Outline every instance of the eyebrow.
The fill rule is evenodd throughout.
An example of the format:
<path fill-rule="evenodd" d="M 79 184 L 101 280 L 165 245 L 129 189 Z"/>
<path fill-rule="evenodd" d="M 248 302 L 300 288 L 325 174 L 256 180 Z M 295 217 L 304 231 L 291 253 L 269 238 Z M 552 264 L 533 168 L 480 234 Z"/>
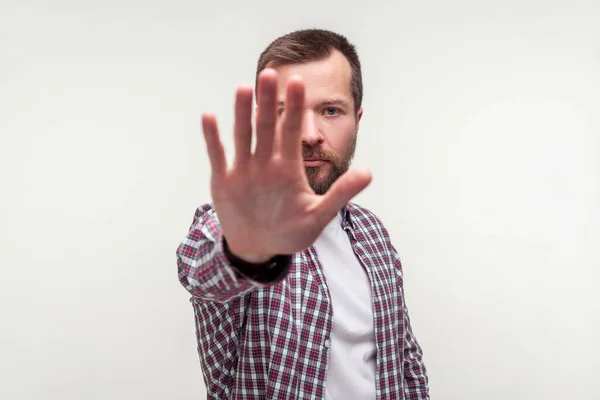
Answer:
<path fill-rule="evenodd" d="M 349 106 L 349 102 L 344 99 L 344 98 L 339 97 L 335 97 L 323 101 L 319 103 L 320 107 L 336 105 L 347 106 Z M 279 107 L 283 107 L 286 103 L 282 100 L 279 100 L 278 105 Z"/>

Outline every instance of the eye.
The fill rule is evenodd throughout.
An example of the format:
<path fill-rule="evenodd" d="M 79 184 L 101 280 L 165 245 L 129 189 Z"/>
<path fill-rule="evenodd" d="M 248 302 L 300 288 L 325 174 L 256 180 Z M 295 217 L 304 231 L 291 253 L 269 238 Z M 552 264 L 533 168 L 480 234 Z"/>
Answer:
<path fill-rule="evenodd" d="M 327 117 L 328 116 L 334 116 L 338 114 L 339 114 L 339 109 L 338 109 L 334 107 L 326 107 L 324 111 Z"/>
<path fill-rule="evenodd" d="M 281 108 L 277 110 L 278 117 L 279 116 L 281 116 L 284 112 L 284 108 Z"/>

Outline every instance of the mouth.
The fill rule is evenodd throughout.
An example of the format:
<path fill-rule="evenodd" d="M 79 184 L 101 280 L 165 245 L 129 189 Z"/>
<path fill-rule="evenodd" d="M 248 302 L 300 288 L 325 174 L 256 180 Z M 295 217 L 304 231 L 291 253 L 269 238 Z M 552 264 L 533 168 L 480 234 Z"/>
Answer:
<path fill-rule="evenodd" d="M 327 163 L 329 161 L 324 160 L 306 159 L 304 161 L 304 167 L 318 167 L 323 165 Z"/>

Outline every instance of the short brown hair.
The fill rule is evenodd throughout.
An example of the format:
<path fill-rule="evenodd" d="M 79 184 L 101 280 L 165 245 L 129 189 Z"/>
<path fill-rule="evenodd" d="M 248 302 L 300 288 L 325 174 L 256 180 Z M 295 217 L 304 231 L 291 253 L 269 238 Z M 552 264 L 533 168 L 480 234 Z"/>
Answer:
<path fill-rule="evenodd" d="M 356 111 L 362 106 L 363 90 L 361 66 L 355 46 L 349 42 L 345 36 L 328 30 L 320 29 L 302 29 L 284 35 L 274 40 L 260 55 L 256 73 L 256 85 L 259 73 L 268 66 L 276 67 L 276 66 L 322 60 L 330 56 L 334 50 L 340 51 L 348 61 L 351 67 L 351 89 Z"/>

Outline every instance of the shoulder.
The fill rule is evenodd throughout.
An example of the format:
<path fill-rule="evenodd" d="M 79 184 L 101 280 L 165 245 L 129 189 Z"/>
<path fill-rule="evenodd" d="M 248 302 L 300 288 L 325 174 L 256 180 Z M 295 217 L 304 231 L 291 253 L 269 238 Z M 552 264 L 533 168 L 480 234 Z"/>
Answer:
<path fill-rule="evenodd" d="M 374 212 L 367 208 L 363 206 L 359 205 L 355 203 L 349 202 L 347 206 L 347 209 L 353 222 L 356 222 L 360 224 L 380 226 L 383 227 L 383 224 L 381 220 Z"/>
<path fill-rule="evenodd" d="M 355 227 L 361 230 L 370 231 L 383 236 L 389 241 L 389 236 L 388 232 L 379 216 L 369 209 L 356 203 L 348 202 L 347 209 L 350 215 L 350 218 Z"/>

